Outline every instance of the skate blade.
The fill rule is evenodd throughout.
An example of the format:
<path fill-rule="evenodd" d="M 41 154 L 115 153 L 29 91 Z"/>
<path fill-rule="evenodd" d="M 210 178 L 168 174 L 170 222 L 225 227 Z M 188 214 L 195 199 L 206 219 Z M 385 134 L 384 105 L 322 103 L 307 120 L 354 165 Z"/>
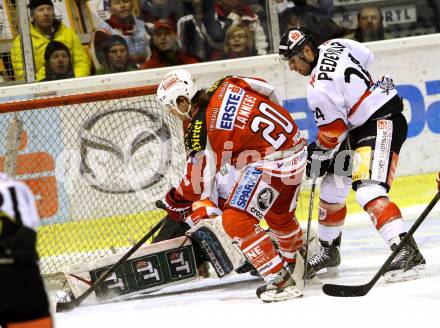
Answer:
<path fill-rule="evenodd" d="M 280 293 L 275 290 L 270 290 L 266 291 L 259 295 L 259 297 L 263 302 L 267 303 L 283 301 L 295 298 L 302 297 L 303 295 L 302 291 L 298 290 L 295 286 L 290 286 L 285 288 Z"/>
<path fill-rule="evenodd" d="M 428 272 L 426 271 L 425 264 L 420 264 L 406 271 L 402 270 L 397 270 L 385 273 L 383 276 L 385 281 L 390 283 L 407 281 L 422 278 L 428 276 Z"/>
<path fill-rule="evenodd" d="M 328 268 L 324 268 L 317 272 L 318 273 L 314 276 L 316 277 L 317 275 L 320 279 L 325 278 L 333 277 L 337 276 L 339 272 L 338 267 L 326 267 Z"/>
<path fill-rule="evenodd" d="M 308 278 L 306 282 L 307 285 L 322 285 L 322 283 L 319 277 L 315 275 L 313 278 Z"/>

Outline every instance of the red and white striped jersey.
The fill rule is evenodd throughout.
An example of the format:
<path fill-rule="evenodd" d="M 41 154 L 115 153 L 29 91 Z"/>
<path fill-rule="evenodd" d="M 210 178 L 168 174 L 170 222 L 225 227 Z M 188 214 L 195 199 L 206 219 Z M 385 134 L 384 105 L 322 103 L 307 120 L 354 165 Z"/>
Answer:
<path fill-rule="evenodd" d="M 2 216 L 6 216 L 11 220 L 19 225 L 22 225 L 35 230 L 40 221 L 36 207 L 34 197 L 28 186 L 22 182 L 14 180 L 2 173 L 0 173 L 0 210 Z"/>
<path fill-rule="evenodd" d="M 304 144 L 297 126 L 286 109 L 280 105 L 281 101 L 272 85 L 259 79 L 231 76 L 218 81 L 207 91 L 209 96 L 208 102 L 203 104 L 189 125 L 185 138 L 186 149 L 193 152 L 187 163 L 185 174 L 177 191 L 186 199 L 192 201 L 209 197 L 218 193 L 215 183 L 215 176 L 225 164 L 229 163 L 233 168 L 239 170 L 249 164 L 262 162 L 263 169 L 287 172 L 294 172 L 296 165 L 301 168 L 304 163 L 298 164 L 296 160 L 282 162 L 290 153 L 295 146 Z M 234 178 L 230 176 L 226 179 L 227 190 L 233 184 Z M 273 165 L 267 164 L 265 160 Z"/>
<path fill-rule="evenodd" d="M 391 79 L 385 76 L 375 84 L 367 70 L 374 58 L 372 51 L 359 42 L 343 39 L 332 39 L 319 46 L 319 54 L 316 66 L 312 71 L 307 90 L 307 98 L 309 107 L 314 113 L 315 120 L 319 130 L 318 139 L 321 145 L 327 148 L 335 148 L 345 137 L 346 131 L 362 125 L 383 105 L 397 94 Z"/>

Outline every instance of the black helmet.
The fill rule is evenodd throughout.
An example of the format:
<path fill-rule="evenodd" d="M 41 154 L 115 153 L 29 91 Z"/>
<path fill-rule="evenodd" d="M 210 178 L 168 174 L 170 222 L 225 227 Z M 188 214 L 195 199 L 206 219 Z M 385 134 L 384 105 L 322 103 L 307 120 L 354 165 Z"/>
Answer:
<path fill-rule="evenodd" d="M 296 27 L 287 29 L 281 38 L 279 46 L 279 55 L 284 59 L 288 60 L 295 55 L 301 54 L 304 47 L 307 43 L 311 47 L 315 54 L 317 53 L 316 37 L 312 32 L 307 29 L 303 27 Z"/>

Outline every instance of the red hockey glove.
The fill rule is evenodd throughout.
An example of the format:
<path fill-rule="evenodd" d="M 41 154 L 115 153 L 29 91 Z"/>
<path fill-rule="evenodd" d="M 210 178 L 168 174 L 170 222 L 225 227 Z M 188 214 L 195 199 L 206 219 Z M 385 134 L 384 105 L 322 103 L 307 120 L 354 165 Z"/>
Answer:
<path fill-rule="evenodd" d="M 165 204 L 166 208 L 165 209 L 172 220 L 177 222 L 180 221 L 184 221 L 186 217 L 190 216 L 192 202 L 188 201 L 183 198 L 176 192 L 176 188 L 171 188 L 165 197 Z"/>

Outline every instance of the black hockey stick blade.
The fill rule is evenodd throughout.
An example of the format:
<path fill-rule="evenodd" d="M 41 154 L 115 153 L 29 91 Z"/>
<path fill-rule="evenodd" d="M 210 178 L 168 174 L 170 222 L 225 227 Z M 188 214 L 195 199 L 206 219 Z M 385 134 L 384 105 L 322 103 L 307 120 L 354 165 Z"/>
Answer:
<path fill-rule="evenodd" d="M 350 285 L 323 284 L 323 291 L 326 295 L 338 297 L 356 297 L 365 296 L 369 291 L 372 287 L 376 281 L 373 280 L 366 284 L 362 285 L 348 286 Z"/>
<path fill-rule="evenodd" d="M 361 285 L 357 285 L 351 286 L 347 285 L 325 284 L 323 286 L 323 291 L 326 295 L 338 297 L 357 297 L 366 295 L 385 272 L 390 264 L 398 254 L 406 243 L 411 237 L 431 211 L 439 200 L 440 198 L 440 190 L 434 197 L 429 204 L 408 231 L 406 236 L 404 237 L 396 248 L 391 254 L 386 261 L 372 279 L 368 283 Z"/>
<path fill-rule="evenodd" d="M 104 273 L 82 294 L 76 298 L 71 301 L 67 302 L 60 302 L 56 304 L 56 312 L 65 312 L 73 310 L 74 308 L 78 306 L 92 293 L 118 268 L 135 252 L 149 239 L 160 229 L 165 221 L 162 219 L 145 235 L 126 253 L 108 270 Z"/>

